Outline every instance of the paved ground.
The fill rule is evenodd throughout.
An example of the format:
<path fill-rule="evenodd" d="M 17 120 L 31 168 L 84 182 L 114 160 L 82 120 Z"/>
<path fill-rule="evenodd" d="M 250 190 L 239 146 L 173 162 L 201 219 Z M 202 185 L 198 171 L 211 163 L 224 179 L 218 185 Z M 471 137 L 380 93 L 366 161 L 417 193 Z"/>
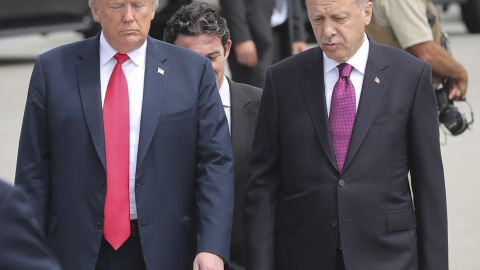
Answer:
<path fill-rule="evenodd" d="M 457 137 L 443 136 L 441 141 L 445 143 L 442 148 L 446 178 L 449 216 L 450 270 L 480 270 L 480 131 L 480 123 L 476 122 L 472 129 Z M 44 36 L 38 35 L 25 36 L 12 38 L 0 38 L 0 154 L 0 177 L 12 184 L 14 176 L 16 155 L 26 93 L 34 59 L 38 54 L 56 46 L 81 39 L 80 35 L 70 32 L 61 32 Z M 477 114 L 480 118 L 480 74 L 477 64 L 480 60 L 478 49 L 480 42 L 480 35 L 474 35 L 466 34 L 465 27 L 458 19 L 458 8 L 448 11 L 443 17 L 444 28 L 448 31 L 451 37 L 454 57 L 466 67 L 470 76 L 468 99 Z M 456 103 L 460 110 L 468 113 L 468 107 L 462 103 Z"/>

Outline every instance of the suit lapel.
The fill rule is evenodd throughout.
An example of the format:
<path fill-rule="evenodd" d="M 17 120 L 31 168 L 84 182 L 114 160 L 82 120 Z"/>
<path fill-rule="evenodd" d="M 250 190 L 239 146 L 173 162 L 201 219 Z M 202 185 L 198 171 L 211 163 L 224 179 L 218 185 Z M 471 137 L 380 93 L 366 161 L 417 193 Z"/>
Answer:
<path fill-rule="evenodd" d="M 245 138 L 249 134 L 245 134 L 246 131 L 248 131 L 248 125 L 252 120 L 251 118 L 255 116 L 253 112 L 249 113 L 248 109 L 248 105 L 252 102 L 251 98 L 245 93 L 244 89 L 234 82 L 227 78 L 228 82 L 230 86 L 231 108 L 231 133 L 233 148 L 234 152 L 236 152 L 237 145 L 242 145 L 241 140 Z"/>
<path fill-rule="evenodd" d="M 159 121 L 162 105 L 163 104 L 166 90 L 166 86 L 171 68 L 162 63 L 167 59 L 166 56 L 159 46 L 150 36 L 147 40 L 146 65 L 145 69 L 144 90 L 141 120 L 138 151 L 137 158 L 137 170 L 144 159 L 151 142 Z"/>
<path fill-rule="evenodd" d="M 100 35 L 97 35 L 96 37 L 86 41 L 88 43 L 83 47 L 85 48 L 79 55 L 81 61 L 77 64 L 76 69 L 80 95 L 87 124 L 89 130 L 95 147 L 104 168 L 106 168 L 105 147 L 103 124 L 103 119 L 100 84 L 100 74 L 99 39 Z"/>
<path fill-rule="evenodd" d="M 389 84 L 390 79 L 387 72 L 385 70 L 388 65 L 383 55 L 383 52 L 378 44 L 370 40 L 369 56 L 367 62 L 361 96 L 356 117 L 353 131 L 349 147 L 344 166 L 344 171 L 353 160 L 353 159 L 359 149 L 369 130 L 372 125 L 387 89 Z"/>
<path fill-rule="evenodd" d="M 311 61 L 306 66 L 301 88 L 303 92 L 307 106 L 309 112 L 314 126 L 320 141 L 327 156 L 333 166 L 337 168 L 337 164 L 334 152 L 328 120 L 328 115 L 326 107 L 325 91 L 324 86 L 323 54 L 318 46 L 314 52 L 315 54 Z"/>

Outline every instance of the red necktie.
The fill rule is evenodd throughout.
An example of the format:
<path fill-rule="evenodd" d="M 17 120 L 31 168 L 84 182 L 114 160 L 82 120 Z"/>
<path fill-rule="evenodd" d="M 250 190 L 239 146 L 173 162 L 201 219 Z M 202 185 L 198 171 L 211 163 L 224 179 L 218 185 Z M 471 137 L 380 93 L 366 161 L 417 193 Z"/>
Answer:
<path fill-rule="evenodd" d="M 330 111 L 329 121 L 331 132 L 334 149 L 339 170 L 342 171 L 347 153 L 355 119 L 356 111 L 356 104 L 355 91 L 350 78 L 350 74 L 354 68 L 351 65 L 343 63 L 338 66 L 339 72 L 339 78 L 333 89 Z"/>
<path fill-rule="evenodd" d="M 104 102 L 103 113 L 105 139 L 107 182 L 107 190 L 104 211 L 104 237 L 116 251 L 122 245 L 131 234 L 130 227 L 129 192 L 129 135 L 130 131 L 129 122 L 129 106 L 128 87 L 125 75 L 122 69 L 122 63 L 129 59 L 127 54 L 117 54 L 113 57 L 118 60 L 109 81 Z"/>

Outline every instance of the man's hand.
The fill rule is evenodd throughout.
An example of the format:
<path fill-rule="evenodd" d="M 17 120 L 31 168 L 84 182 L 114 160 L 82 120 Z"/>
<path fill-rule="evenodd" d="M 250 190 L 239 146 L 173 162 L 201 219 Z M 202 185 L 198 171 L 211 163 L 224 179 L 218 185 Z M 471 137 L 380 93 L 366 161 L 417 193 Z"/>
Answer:
<path fill-rule="evenodd" d="M 429 41 L 410 46 L 410 48 L 415 56 L 431 64 L 432 71 L 444 77 L 448 77 L 453 79 L 452 88 L 449 95 L 449 99 L 454 100 L 461 100 L 466 95 L 468 83 L 468 74 L 465 68 L 459 63 L 443 48 L 431 40 Z"/>
<path fill-rule="evenodd" d="M 198 253 L 194 261 L 193 268 L 193 270 L 224 270 L 224 264 L 223 259 L 219 256 L 215 254 L 204 252 L 200 252 L 202 253 Z"/>
<path fill-rule="evenodd" d="M 237 60 L 239 63 L 248 67 L 252 68 L 256 66 L 258 62 L 257 50 L 255 44 L 252 40 L 248 40 L 234 45 L 235 48 L 234 48 Z"/>
<path fill-rule="evenodd" d="M 468 83 L 468 78 L 466 79 L 454 79 L 453 82 L 452 87 L 449 94 L 449 99 L 458 101 L 463 99 L 465 97 L 467 89 Z"/>
<path fill-rule="evenodd" d="M 292 55 L 294 55 L 304 51 L 307 49 L 307 44 L 304 42 L 297 41 L 292 43 Z"/>

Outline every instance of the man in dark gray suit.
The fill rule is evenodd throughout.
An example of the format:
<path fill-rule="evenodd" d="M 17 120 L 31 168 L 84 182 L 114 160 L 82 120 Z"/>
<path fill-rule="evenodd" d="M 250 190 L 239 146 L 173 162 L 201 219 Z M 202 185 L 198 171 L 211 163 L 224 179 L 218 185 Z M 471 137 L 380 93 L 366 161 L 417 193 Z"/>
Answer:
<path fill-rule="evenodd" d="M 244 262 L 243 217 L 243 193 L 247 178 L 246 172 L 248 163 L 248 155 L 251 149 L 256 121 L 262 92 L 259 88 L 243 84 L 236 83 L 224 75 L 225 63 L 229 55 L 232 42 L 229 38 L 229 32 L 224 18 L 214 9 L 204 2 L 187 5 L 176 12 L 168 23 L 165 32 L 165 41 L 197 52 L 207 57 L 211 60 L 216 77 L 218 86 L 231 131 L 234 157 L 235 190 L 234 211 L 231 245 L 231 269 L 243 269 Z"/>
<path fill-rule="evenodd" d="M 307 49 L 305 27 L 305 23 L 301 0 L 224 0 L 220 0 L 220 4 L 222 9 L 222 13 L 226 19 L 232 35 L 233 46 L 232 47 L 232 56 L 228 60 L 233 80 L 263 88 L 265 77 L 266 68 L 272 64 L 292 55 L 296 54 Z"/>
<path fill-rule="evenodd" d="M 17 270 L 29 269 L 34 270 L 61 270 L 60 266 L 46 245 L 45 237 L 40 228 L 34 221 L 31 207 L 27 201 L 27 197 L 20 191 L 0 180 L 0 219 L 1 223 L 0 236 L 0 269 Z"/>
<path fill-rule="evenodd" d="M 253 270 L 346 270 L 448 270 L 447 218 L 445 184 L 439 141 L 437 105 L 431 83 L 431 68 L 428 64 L 401 50 L 377 44 L 366 36 L 364 27 L 370 23 L 373 4 L 367 0 L 307 0 L 308 15 L 319 46 L 284 60 L 268 69 L 249 167 L 249 179 L 245 191 L 244 217 L 245 221 L 246 270 Z"/>

